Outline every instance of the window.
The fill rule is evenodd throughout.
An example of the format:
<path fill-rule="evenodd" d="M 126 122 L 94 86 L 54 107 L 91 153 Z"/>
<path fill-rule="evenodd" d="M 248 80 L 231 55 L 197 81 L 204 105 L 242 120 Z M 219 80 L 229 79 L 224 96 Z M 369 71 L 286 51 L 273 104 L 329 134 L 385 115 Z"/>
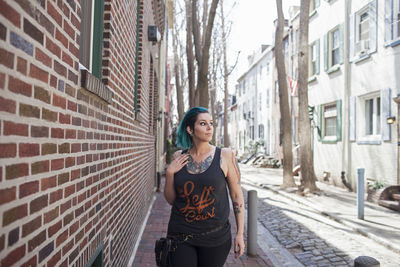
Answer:
<path fill-rule="evenodd" d="M 319 66 L 320 64 L 319 59 L 320 49 L 319 40 L 318 40 L 314 42 L 310 45 L 309 58 L 310 58 L 309 67 L 309 76 L 311 77 L 315 75 L 319 74 Z"/>
<path fill-rule="evenodd" d="M 279 85 L 277 79 L 275 82 L 275 103 L 278 103 L 279 95 Z"/>
<path fill-rule="evenodd" d="M 365 58 L 371 53 L 376 51 L 377 41 L 377 15 L 376 0 L 372 0 L 364 7 L 355 13 L 350 17 L 349 38 L 349 56 L 350 61 L 359 58 Z"/>
<path fill-rule="evenodd" d="M 242 85 L 242 89 L 243 95 L 245 94 L 246 90 L 246 80 L 244 80 Z"/>
<path fill-rule="evenodd" d="M 342 130 L 341 121 L 341 100 L 336 101 L 336 102 L 323 105 L 319 106 L 319 118 L 318 133 L 319 141 L 329 143 L 336 142 L 341 140 Z"/>
<path fill-rule="evenodd" d="M 259 109 L 261 112 L 262 108 L 262 102 L 263 96 L 262 98 L 262 93 L 259 93 L 258 102 Z"/>
<path fill-rule="evenodd" d="M 310 16 L 314 15 L 316 13 L 316 9 L 318 8 L 320 4 L 320 0 L 310 0 Z"/>
<path fill-rule="evenodd" d="M 343 63 L 343 25 L 339 25 L 325 35 L 325 40 L 324 44 L 325 56 L 324 60 L 325 64 L 325 70 L 329 73 L 339 69 L 338 65 Z"/>
<path fill-rule="evenodd" d="M 400 44 L 400 0 L 385 0 L 385 41 L 387 45 L 392 45 L 392 46 Z"/>
<path fill-rule="evenodd" d="M 258 135 L 259 139 L 264 139 L 264 126 L 265 125 L 261 124 L 259 125 L 259 129 L 258 129 L 259 131 Z"/>
<path fill-rule="evenodd" d="M 324 132 L 323 130 L 324 136 L 336 136 L 336 121 L 337 115 L 336 104 L 332 104 L 334 105 L 328 105 L 324 107 L 324 115 L 323 113 L 324 119 Z"/>
<path fill-rule="evenodd" d="M 365 111 L 365 130 L 364 134 L 365 136 L 374 135 L 380 135 L 381 131 L 381 101 L 380 97 L 377 97 L 373 98 L 367 99 L 364 101 Z"/>
<path fill-rule="evenodd" d="M 339 30 L 337 29 L 331 33 L 331 45 L 331 62 L 332 66 L 339 64 L 340 51 L 339 34 Z"/>
<path fill-rule="evenodd" d="M 266 98 L 266 107 L 269 108 L 270 104 L 270 90 L 272 89 L 268 88 L 267 87 Z"/>
<path fill-rule="evenodd" d="M 82 1 L 81 19 L 80 30 L 80 45 L 79 56 L 80 68 L 86 69 L 101 80 L 102 53 L 103 39 L 103 28 L 104 0 L 88 0 L 86 1 Z"/>

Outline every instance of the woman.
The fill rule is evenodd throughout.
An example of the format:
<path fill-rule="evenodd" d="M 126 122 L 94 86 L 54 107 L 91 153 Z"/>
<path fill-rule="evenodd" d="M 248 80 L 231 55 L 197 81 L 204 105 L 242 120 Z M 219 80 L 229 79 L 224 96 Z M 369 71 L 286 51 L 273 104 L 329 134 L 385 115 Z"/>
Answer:
<path fill-rule="evenodd" d="M 200 107 L 196 107 L 191 109 L 186 113 L 179 126 L 177 134 L 177 145 L 186 149 L 178 151 L 173 155 L 173 159 L 166 171 L 166 181 L 164 191 L 165 199 L 172 205 L 170 221 L 168 227 L 168 236 L 182 236 L 193 235 L 194 237 L 179 243 L 172 257 L 173 266 L 207 267 L 218 266 L 223 266 L 229 253 L 232 243 L 232 239 L 228 217 L 230 210 L 226 185 L 228 185 L 229 191 L 233 206 L 237 227 L 237 232 L 234 241 L 234 248 L 236 259 L 244 253 L 245 246 L 243 237 L 244 227 L 244 201 L 240 183 L 240 173 L 232 150 L 228 148 L 221 149 L 209 144 L 213 135 L 213 121 L 207 109 Z"/>

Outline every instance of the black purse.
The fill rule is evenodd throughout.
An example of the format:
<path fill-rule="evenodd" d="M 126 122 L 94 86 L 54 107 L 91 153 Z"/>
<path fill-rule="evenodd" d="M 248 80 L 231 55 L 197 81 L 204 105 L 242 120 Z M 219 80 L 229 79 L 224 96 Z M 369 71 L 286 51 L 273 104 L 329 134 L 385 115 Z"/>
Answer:
<path fill-rule="evenodd" d="M 198 238 L 217 231 L 221 229 L 226 224 L 219 226 L 212 230 L 203 233 L 195 234 L 185 234 L 169 236 L 158 239 L 155 243 L 155 255 L 156 265 L 159 267 L 172 267 L 171 255 L 176 249 L 178 245 L 191 239 Z"/>

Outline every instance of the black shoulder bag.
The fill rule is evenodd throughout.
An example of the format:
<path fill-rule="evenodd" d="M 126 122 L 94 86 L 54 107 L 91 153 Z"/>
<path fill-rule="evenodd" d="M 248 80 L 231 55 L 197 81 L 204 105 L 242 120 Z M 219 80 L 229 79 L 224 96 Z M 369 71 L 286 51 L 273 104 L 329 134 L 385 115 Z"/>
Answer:
<path fill-rule="evenodd" d="M 158 267 L 172 267 L 171 258 L 171 253 L 175 251 L 178 245 L 189 240 L 198 238 L 217 231 L 221 229 L 225 225 L 221 225 L 212 230 L 203 233 L 195 234 L 185 234 L 169 236 L 158 239 L 155 243 L 155 257 L 156 263 Z"/>

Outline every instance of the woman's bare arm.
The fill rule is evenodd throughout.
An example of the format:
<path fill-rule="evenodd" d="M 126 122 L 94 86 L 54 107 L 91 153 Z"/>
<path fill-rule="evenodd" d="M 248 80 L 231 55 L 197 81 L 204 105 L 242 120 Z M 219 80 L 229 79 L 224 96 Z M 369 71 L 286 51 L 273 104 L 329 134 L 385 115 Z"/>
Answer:
<path fill-rule="evenodd" d="M 243 234 L 244 236 L 244 199 L 243 194 L 240 183 L 240 174 L 239 167 L 236 161 L 234 154 L 231 149 L 224 148 L 222 153 L 224 164 L 227 169 L 227 179 L 230 195 L 232 201 L 234 214 L 235 216 L 237 227 L 237 232 L 236 237 L 234 243 L 234 250 L 236 254 L 236 257 L 240 257 L 244 252 L 245 248 Z"/>
<path fill-rule="evenodd" d="M 187 164 L 188 154 L 189 153 L 181 154 L 181 151 L 178 151 L 174 153 L 172 160 L 166 171 L 166 179 L 164 187 L 164 195 L 167 201 L 171 206 L 175 200 L 176 194 L 174 187 L 174 174 L 180 170 L 181 168 Z"/>

